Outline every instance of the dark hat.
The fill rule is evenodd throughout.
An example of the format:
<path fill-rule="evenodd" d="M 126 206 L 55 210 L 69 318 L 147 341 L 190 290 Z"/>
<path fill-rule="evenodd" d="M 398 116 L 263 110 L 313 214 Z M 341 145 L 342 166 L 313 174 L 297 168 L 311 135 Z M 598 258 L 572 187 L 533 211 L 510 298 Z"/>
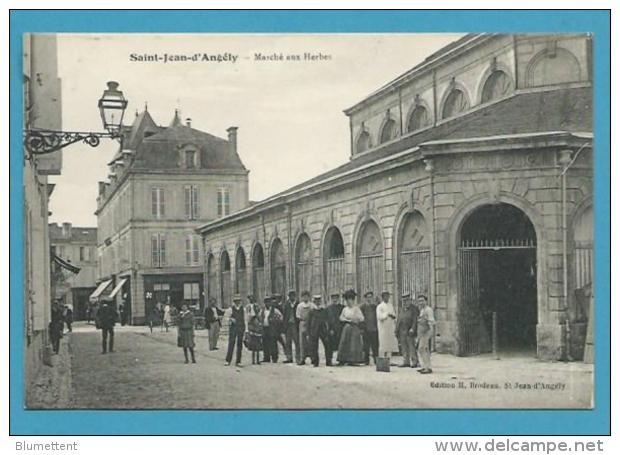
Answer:
<path fill-rule="evenodd" d="M 348 289 L 343 293 L 343 297 L 346 299 L 352 299 L 356 297 L 357 295 L 357 294 L 354 289 Z"/>
<path fill-rule="evenodd" d="M 364 297 L 370 297 L 374 296 L 374 292 L 369 290 L 365 294 L 364 292 Z"/>
<path fill-rule="evenodd" d="M 335 298 L 339 298 L 341 295 L 338 293 L 333 293 L 329 296 L 332 298 L 337 297 Z"/>
<path fill-rule="evenodd" d="M 263 300 L 264 303 L 270 303 L 272 301 L 272 297 L 270 296 L 265 296 Z"/>
<path fill-rule="evenodd" d="M 401 297 L 404 299 L 409 299 L 411 296 L 411 294 L 409 293 L 403 293 Z"/>
<path fill-rule="evenodd" d="M 296 295 L 296 291 L 294 290 L 289 290 L 288 293 L 289 296 L 294 295 Z"/>
<path fill-rule="evenodd" d="M 310 292 L 306 290 L 304 290 L 301 295 L 302 295 L 302 297 L 306 296 L 310 296 Z"/>
<path fill-rule="evenodd" d="M 383 290 L 381 293 L 382 296 L 386 295 L 390 295 L 390 292 L 386 290 Z"/>
<path fill-rule="evenodd" d="M 313 300 L 321 300 L 322 298 L 323 297 L 319 294 L 317 294 L 313 296 Z"/>
<path fill-rule="evenodd" d="M 417 296 L 417 299 L 422 299 L 426 301 L 428 300 L 426 296 L 427 295 L 421 294 Z"/>

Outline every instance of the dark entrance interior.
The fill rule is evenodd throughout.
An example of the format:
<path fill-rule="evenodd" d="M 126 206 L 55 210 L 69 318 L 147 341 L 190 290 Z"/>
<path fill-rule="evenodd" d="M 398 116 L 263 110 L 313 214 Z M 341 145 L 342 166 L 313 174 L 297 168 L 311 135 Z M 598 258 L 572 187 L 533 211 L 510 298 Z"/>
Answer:
<path fill-rule="evenodd" d="M 466 355 L 490 351 L 492 347 L 494 313 L 496 319 L 497 349 L 503 353 L 530 353 L 536 351 L 537 294 L 536 234 L 531 221 L 520 209 L 508 204 L 489 204 L 476 209 L 465 221 L 461 229 L 460 254 L 460 280 L 461 290 L 460 327 L 465 343 L 462 354 Z"/>

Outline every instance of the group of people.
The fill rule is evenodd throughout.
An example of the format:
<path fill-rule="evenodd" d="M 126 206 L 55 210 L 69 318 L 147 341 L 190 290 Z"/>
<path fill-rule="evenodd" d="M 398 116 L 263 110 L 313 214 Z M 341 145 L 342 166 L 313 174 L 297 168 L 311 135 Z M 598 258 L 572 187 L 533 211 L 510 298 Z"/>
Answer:
<path fill-rule="evenodd" d="M 371 291 L 365 293 L 363 303 L 358 305 L 356 292 L 352 289 L 343 293 L 344 305 L 339 294 L 331 295 L 329 302 L 324 302 L 321 295 L 310 296 L 308 291 L 303 292 L 299 302 L 295 291 L 290 291 L 285 302 L 279 295 L 267 296 L 262 303 L 257 303 L 251 295 L 247 297 L 248 302 L 244 305 L 240 296 L 234 296 L 228 323 L 228 346 L 225 365 L 231 365 L 234 356 L 236 366 L 241 366 L 244 345 L 251 353 L 252 364 L 259 365 L 263 362 L 278 363 L 280 344 L 285 356 L 284 363 L 294 363 L 304 365 L 309 358 L 312 366 L 319 367 L 319 347 L 323 346 L 326 366 L 332 366 L 335 351 L 337 365 L 369 365 L 371 357 L 376 365 L 379 357 L 389 362 L 392 353 L 400 351 L 404 357 L 401 367 L 421 367 L 418 371 L 423 374 L 431 373 L 430 354 L 430 341 L 435 323 L 433 311 L 424 295 L 415 296 L 403 295 L 402 307 L 397 316 L 390 299 L 390 293 L 385 290 L 377 300 Z M 225 312 L 211 299 L 205 311 L 205 320 L 209 333 L 209 349 L 215 350 Z M 180 310 L 187 320 L 179 317 L 179 346 L 184 348 L 186 364 L 189 352 L 194 363 L 193 313 L 185 307 Z"/>

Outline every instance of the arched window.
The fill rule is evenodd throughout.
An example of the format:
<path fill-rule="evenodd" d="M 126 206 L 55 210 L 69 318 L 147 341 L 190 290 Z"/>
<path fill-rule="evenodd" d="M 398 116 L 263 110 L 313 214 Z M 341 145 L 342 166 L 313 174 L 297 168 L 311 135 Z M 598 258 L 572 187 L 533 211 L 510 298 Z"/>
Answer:
<path fill-rule="evenodd" d="M 511 89 L 511 81 L 509 76 L 502 70 L 494 70 L 486 80 L 482 89 L 481 102 L 486 103 L 496 99 L 500 99 L 508 95 Z"/>
<path fill-rule="evenodd" d="M 252 257 L 252 269 L 253 291 L 253 295 L 257 302 L 262 302 L 265 295 L 265 286 L 264 263 L 264 254 L 262 245 L 260 243 L 256 243 L 253 250 Z"/>
<path fill-rule="evenodd" d="M 238 247 L 237 250 L 235 262 L 235 293 L 240 295 L 243 299 L 247 296 L 246 265 L 245 253 L 242 247 Z"/>
<path fill-rule="evenodd" d="M 220 260 L 220 282 L 222 305 L 223 308 L 227 308 L 231 306 L 232 302 L 231 281 L 231 270 L 230 261 L 228 253 L 224 250 L 222 253 Z"/>
<path fill-rule="evenodd" d="M 368 291 L 372 291 L 376 295 L 380 295 L 383 289 L 383 283 L 384 267 L 383 260 L 384 248 L 379 226 L 371 220 L 364 223 L 359 234 L 357 246 L 357 266 L 358 294 L 362 295 Z"/>
<path fill-rule="evenodd" d="M 412 111 L 409 117 L 407 130 L 410 132 L 416 131 L 425 127 L 430 124 L 430 117 L 427 109 L 423 106 L 419 105 Z"/>
<path fill-rule="evenodd" d="M 302 291 L 307 291 L 312 292 L 313 259 L 312 254 L 311 240 L 307 234 L 303 233 L 297 239 L 295 251 L 295 267 L 297 295 L 301 295 Z"/>
<path fill-rule="evenodd" d="M 465 93 L 461 90 L 455 87 L 450 93 L 447 97 L 444 103 L 442 111 L 442 119 L 446 119 L 452 117 L 469 109 L 470 104 Z"/>
<path fill-rule="evenodd" d="M 390 141 L 396 137 L 397 133 L 397 129 L 396 122 L 392 119 L 388 119 L 385 123 L 381 131 L 380 138 L 380 143 L 382 144 Z"/>
<path fill-rule="evenodd" d="M 217 277 L 215 263 L 215 259 L 213 254 L 209 254 L 207 261 L 207 289 L 209 300 L 213 298 L 217 300 Z"/>
<path fill-rule="evenodd" d="M 576 57 L 566 49 L 557 48 L 555 49 L 548 49 L 543 51 L 533 58 L 529 66 L 527 76 L 527 82 L 530 87 L 576 82 L 581 80 L 580 67 Z"/>
<path fill-rule="evenodd" d="M 413 298 L 421 294 L 429 296 L 430 280 L 430 240 L 426 223 L 421 213 L 416 211 L 407 214 L 403 220 L 399 234 L 398 252 L 399 270 L 399 285 L 401 294 L 410 294 Z"/>
<path fill-rule="evenodd" d="M 343 238 L 338 228 L 332 226 L 327 232 L 324 239 L 323 250 L 323 258 L 324 278 L 327 297 L 333 294 L 340 294 L 344 291 L 345 283 L 345 252 Z"/>
<path fill-rule="evenodd" d="M 370 134 L 366 131 L 362 131 L 359 136 L 356 145 L 356 152 L 359 153 L 369 150 L 371 147 L 371 141 Z"/>
<path fill-rule="evenodd" d="M 278 237 L 272 242 L 271 255 L 271 288 L 272 294 L 278 294 L 283 297 L 286 296 L 287 289 L 286 270 L 286 256 L 282 242 Z"/>

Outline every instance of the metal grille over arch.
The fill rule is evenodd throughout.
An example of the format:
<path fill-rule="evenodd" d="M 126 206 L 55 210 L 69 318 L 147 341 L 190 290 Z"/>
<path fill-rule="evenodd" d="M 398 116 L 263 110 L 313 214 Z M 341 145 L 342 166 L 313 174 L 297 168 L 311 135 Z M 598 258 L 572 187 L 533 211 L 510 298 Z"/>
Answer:
<path fill-rule="evenodd" d="M 328 229 L 324 239 L 323 250 L 323 259 L 324 279 L 326 295 L 329 296 L 333 294 L 340 294 L 344 291 L 345 283 L 345 255 L 344 242 L 341 234 L 338 228 L 333 226 Z"/>
<path fill-rule="evenodd" d="M 286 256 L 282 242 L 278 237 L 272 243 L 270 259 L 271 271 L 271 290 L 272 294 L 278 294 L 285 297 L 287 291 L 286 268 Z"/>
<path fill-rule="evenodd" d="M 209 300 L 214 299 L 217 301 L 217 276 L 215 262 L 215 258 L 213 254 L 209 254 L 207 261 L 207 288 L 208 296 Z"/>
<path fill-rule="evenodd" d="M 369 291 L 373 291 L 378 296 L 383 290 L 384 266 L 383 261 L 384 247 L 379 227 L 374 221 L 370 220 L 364 223 L 361 227 L 357 245 L 357 284 L 359 296 Z"/>
<path fill-rule="evenodd" d="M 245 298 L 247 293 L 247 286 L 246 263 L 245 252 L 242 247 L 238 247 L 237 250 L 235 260 L 235 294 L 239 294 L 243 298 Z"/>
<path fill-rule="evenodd" d="M 430 240 L 426 221 L 420 212 L 416 211 L 407 214 L 403 220 L 399 235 L 399 250 L 398 254 L 399 268 L 399 287 L 402 295 L 409 294 L 413 297 L 423 294 L 429 297 L 430 281 Z"/>
<path fill-rule="evenodd" d="M 307 234 L 303 233 L 297 239 L 295 250 L 295 274 L 297 295 L 299 296 L 304 291 L 312 292 L 313 258 L 312 253 L 311 240 Z"/>
<path fill-rule="evenodd" d="M 458 331 L 459 355 L 474 355 L 491 350 L 494 321 L 496 329 L 498 350 L 531 351 L 536 348 L 537 300 L 537 262 L 536 255 L 537 241 L 535 228 L 529 218 L 521 209 L 506 203 L 485 204 L 476 208 L 464 220 L 459 233 L 458 277 L 459 282 Z"/>
<path fill-rule="evenodd" d="M 593 279 L 593 228 L 592 205 L 582 212 L 576 220 L 574 226 L 574 245 L 575 249 L 574 262 L 574 275 L 575 289 L 582 289 L 592 285 Z"/>
<path fill-rule="evenodd" d="M 256 243 L 253 249 L 252 258 L 252 273 L 253 295 L 257 302 L 261 302 L 265 296 L 265 283 L 264 254 L 262 245 L 260 243 Z"/>
<path fill-rule="evenodd" d="M 232 305 L 231 278 L 231 270 L 230 259 L 227 251 L 225 250 L 221 253 L 220 264 L 220 276 L 222 307 L 227 308 Z"/>

